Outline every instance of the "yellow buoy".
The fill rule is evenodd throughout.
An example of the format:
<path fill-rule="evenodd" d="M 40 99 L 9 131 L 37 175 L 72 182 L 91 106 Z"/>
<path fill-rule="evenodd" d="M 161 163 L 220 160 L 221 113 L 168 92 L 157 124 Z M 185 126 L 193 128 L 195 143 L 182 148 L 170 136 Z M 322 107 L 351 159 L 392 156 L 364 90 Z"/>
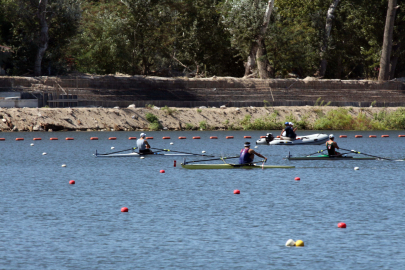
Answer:
<path fill-rule="evenodd" d="M 304 242 L 301 240 L 297 240 L 295 243 L 296 246 L 304 246 Z"/>

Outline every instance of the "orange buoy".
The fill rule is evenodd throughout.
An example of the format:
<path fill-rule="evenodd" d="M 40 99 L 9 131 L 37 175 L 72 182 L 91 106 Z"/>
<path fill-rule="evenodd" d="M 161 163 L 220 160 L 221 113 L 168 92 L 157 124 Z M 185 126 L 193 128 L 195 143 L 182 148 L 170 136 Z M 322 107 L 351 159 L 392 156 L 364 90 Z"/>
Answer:
<path fill-rule="evenodd" d="M 234 190 L 234 194 L 240 194 L 240 190 Z"/>
<path fill-rule="evenodd" d="M 347 138 L 347 135 L 340 135 L 339 138 Z"/>
<path fill-rule="evenodd" d="M 70 180 L 69 183 L 70 184 L 72 185 L 76 183 L 75 182 L 74 180 Z"/>
<path fill-rule="evenodd" d="M 51 140 L 58 140 L 58 138 L 56 138 L 52 137 L 52 138 L 49 139 Z"/>
<path fill-rule="evenodd" d="M 341 223 L 338 223 L 337 227 L 338 225 L 338 228 L 346 228 L 346 224 L 343 222 L 339 222 Z"/>
<path fill-rule="evenodd" d="M 405 135 L 398 135 L 398 137 L 405 137 Z M 1 138 L 0 137 L 0 139 L 1 139 Z"/>
<path fill-rule="evenodd" d="M 296 182 L 297 181 L 300 181 L 300 177 L 295 177 Z"/>
<path fill-rule="evenodd" d="M 200 136 L 196 136 L 191 139 L 201 139 Z"/>
<path fill-rule="evenodd" d="M 234 139 L 234 136 L 226 136 L 226 139 Z"/>
<path fill-rule="evenodd" d="M 162 139 L 170 139 L 170 137 L 162 137 Z"/>
<path fill-rule="evenodd" d="M 249 138 L 250 140 L 251 136 L 244 136 L 245 139 L 248 139 Z"/>
<path fill-rule="evenodd" d="M 277 137 L 276 135 L 276 138 L 280 138 L 279 134 Z"/>
<path fill-rule="evenodd" d="M 165 173 L 165 170 L 160 170 L 160 173 Z"/>
<path fill-rule="evenodd" d="M 369 135 L 369 138 L 376 138 L 378 136 L 374 135 Z"/>
<path fill-rule="evenodd" d="M 384 138 L 389 137 L 389 135 L 383 135 L 380 137 Z"/>
<path fill-rule="evenodd" d="M 74 140 L 74 138 L 72 137 L 67 137 L 66 140 Z"/>
<path fill-rule="evenodd" d="M 144 139 L 148 140 L 149 139 L 153 139 L 153 137 L 147 137 Z"/>
<path fill-rule="evenodd" d="M 179 137 L 177 138 L 179 139 L 186 139 L 186 137 L 181 136 Z"/>
<path fill-rule="evenodd" d="M 33 138 L 34 141 L 41 140 L 43 139 L 40 138 Z"/>
<path fill-rule="evenodd" d="M 218 137 L 216 136 L 210 136 L 210 139 L 218 139 Z"/>
<path fill-rule="evenodd" d="M 90 140 L 98 140 L 98 137 L 91 137 Z"/>
<path fill-rule="evenodd" d="M 260 136 L 260 138 L 266 138 L 266 136 Z"/>
<path fill-rule="evenodd" d="M 128 212 L 128 208 L 126 207 L 122 207 L 121 210 L 121 212 Z"/>
<path fill-rule="evenodd" d="M 5 138 L 0 138 L 0 141 L 5 141 Z"/>
<path fill-rule="evenodd" d="M 14 140 L 19 141 L 23 141 L 25 139 L 23 138 L 17 138 Z"/>
<path fill-rule="evenodd" d="M 360 135 L 355 135 L 355 138 L 362 138 L 364 136 Z"/>
<path fill-rule="evenodd" d="M 136 137 L 130 137 L 127 139 L 132 140 L 136 140 L 138 138 Z"/>
<path fill-rule="evenodd" d="M 109 137 L 109 140 L 116 140 L 118 138 L 114 137 Z"/>

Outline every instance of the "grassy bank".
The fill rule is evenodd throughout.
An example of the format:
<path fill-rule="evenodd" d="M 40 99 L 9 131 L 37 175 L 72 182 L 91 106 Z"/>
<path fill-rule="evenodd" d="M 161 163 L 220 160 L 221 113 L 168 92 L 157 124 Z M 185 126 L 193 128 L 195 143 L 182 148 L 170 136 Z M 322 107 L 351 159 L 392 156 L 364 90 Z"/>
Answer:
<path fill-rule="evenodd" d="M 277 121 L 277 114 L 273 113 L 269 116 L 252 120 L 250 116 L 246 115 L 244 119 L 240 123 L 239 127 L 233 126 L 232 129 L 257 130 L 272 130 L 283 129 L 285 121 L 293 122 L 300 130 L 385 130 L 396 130 L 405 129 L 405 109 L 401 108 L 392 112 L 388 112 L 384 110 L 377 113 L 373 113 L 371 117 L 367 108 L 360 110 L 360 113 L 356 115 L 351 114 L 354 108 L 340 108 L 332 110 L 326 113 L 320 108 L 314 107 L 313 111 L 318 115 L 317 119 L 313 122 L 308 121 L 309 115 L 304 115 L 300 120 L 291 114 L 282 121 Z"/>

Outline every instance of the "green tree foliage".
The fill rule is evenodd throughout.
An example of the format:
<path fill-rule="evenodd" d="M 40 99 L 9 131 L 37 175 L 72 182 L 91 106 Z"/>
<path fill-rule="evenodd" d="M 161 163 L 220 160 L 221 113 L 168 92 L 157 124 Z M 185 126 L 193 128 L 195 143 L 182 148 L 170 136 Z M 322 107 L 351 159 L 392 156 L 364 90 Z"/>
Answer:
<path fill-rule="evenodd" d="M 60 74 L 68 69 L 68 60 L 74 64 L 73 69 L 82 72 L 105 74 L 122 73 L 167 76 L 197 75 L 202 76 L 243 76 L 245 63 L 250 52 L 250 47 L 263 23 L 263 17 L 268 0 L 100 0 L 96 1 L 82 0 L 80 9 L 78 0 L 49 0 L 49 46 L 42 61 L 43 73 L 47 75 L 49 66 L 52 74 Z M 336 8 L 326 55 L 327 65 L 325 78 L 355 79 L 360 78 L 374 78 L 378 76 L 387 6 L 387 0 L 343 0 Z M 267 58 L 276 77 L 286 78 L 289 73 L 295 73 L 300 77 L 313 76 L 318 69 L 325 28 L 327 11 L 333 0 L 276 0 L 269 25 L 263 41 L 266 46 Z M 13 75 L 25 74 L 33 70 L 38 43 L 39 31 L 37 15 L 38 0 L 0 0 L 0 45 L 11 47 L 14 52 L 11 58 L 3 59 Z M 391 77 L 405 77 L 405 10 L 399 1 L 394 30 L 391 66 L 397 67 Z"/>
<path fill-rule="evenodd" d="M 4 14 L 0 40 L 13 48 L 14 52 L 12 61 L 13 69 L 13 74 L 18 75 L 32 72 L 34 68 L 34 64 L 39 42 L 39 24 L 37 16 L 38 6 L 38 1 L 10 0 L 0 0 L 0 4 L 3 10 Z M 66 70 L 67 50 L 71 38 L 76 34 L 81 17 L 81 12 L 79 0 L 49 0 L 47 11 L 47 18 L 49 29 L 49 41 L 48 48 L 44 56 L 42 63 L 44 74 L 58 74 L 62 73 Z"/>

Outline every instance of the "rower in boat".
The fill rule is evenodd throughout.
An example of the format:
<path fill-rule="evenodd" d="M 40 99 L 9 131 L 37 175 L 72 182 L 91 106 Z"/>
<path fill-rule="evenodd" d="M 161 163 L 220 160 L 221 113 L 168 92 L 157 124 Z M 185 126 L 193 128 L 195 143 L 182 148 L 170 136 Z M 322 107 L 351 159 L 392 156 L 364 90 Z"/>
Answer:
<path fill-rule="evenodd" d="M 326 142 L 326 145 L 328 153 L 329 156 L 333 156 L 338 157 L 343 155 L 336 151 L 336 149 L 340 149 L 337 144 L 334 140 L 334 136 L 335 135 L 331 134 L 329 136 L 329 141 Z"/>
<path fill-rule="evenodd" d="M 296 135 L 294 129 L 292 128 L 293 124 L 294 123 L 289 122 L 285 122 L 285 127 L 282 131 L 280 135 L 280 140 L 285 140 L 294 141 L 296 139 Z"/>
<path fill-rule="evenodd" d="M 254 149 L 250 149 L 250 142 L 245 142 L 244 147 L 245 148 L 241 150 L 239 160 L 239 164 L 252 164 L 254 159 L 255 154 L 256 155 L 262 158 L 266 161 L 267 161 L 267 158 L 253 150 Z"/>
<path fill-rule="evenodd" d="M 153 154 L 153 153 L 150 148 L 151 148 L 149 144 L 146 140 L 146 135 L 145 133 L 141 133 L 140 135 L 140 139 L 137 140 L 137 147 L 139 150 L 139 154 Z"/>

